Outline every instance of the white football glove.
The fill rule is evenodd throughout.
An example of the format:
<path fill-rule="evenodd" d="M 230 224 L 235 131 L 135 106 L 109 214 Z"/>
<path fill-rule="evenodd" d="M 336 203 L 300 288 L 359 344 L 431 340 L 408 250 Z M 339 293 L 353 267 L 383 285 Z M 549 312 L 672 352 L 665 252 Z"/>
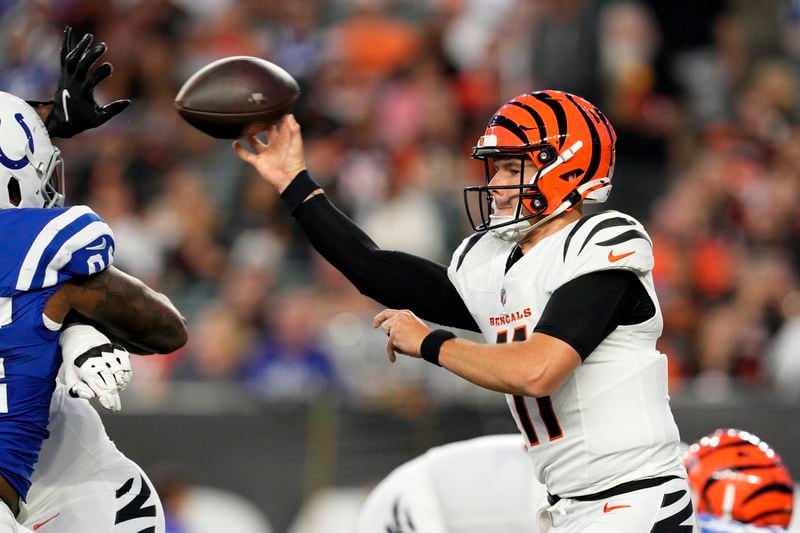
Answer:
<path fill-rule="evenodd" d="M 61 334 L 59 342 L 62 349 L 62 357 L 64 368 L 64 378 L 67 389 L 71 396 L 88 399 L 96 398 L 104 408 L 114 411 L 122 410 L 119 392 L 125 389 L 132 379 L 132 370 L 128 351 L 120 345 L 111 342 L 109 338 L 92 326 L 80 324 L 69 325 Z"/>

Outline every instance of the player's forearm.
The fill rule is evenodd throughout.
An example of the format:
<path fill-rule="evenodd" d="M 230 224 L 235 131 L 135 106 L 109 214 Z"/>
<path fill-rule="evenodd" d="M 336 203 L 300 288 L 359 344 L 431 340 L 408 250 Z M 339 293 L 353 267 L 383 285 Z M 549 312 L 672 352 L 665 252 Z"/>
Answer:
<path fill-rule="evenodd" d="M 409 309 L 424 319 L 443 325 L 478 331 L 477 325 L 455 289 L 448 279 L 446 266 L 403 252 L 382 250 L 352 221 L 332 204 L 324 194 L 317 195 L 297 205 L 300 200 L 308 197 L 315 185 L 306 172 L 295 178 L 302 181 L 293 184 L 298 188 L 295 202 L 287 201 L 294 217 L 315 249 L 336 268 L 363 294 L 388 307 Z"/>
<path fill-rule="evenodd" d="M 75 290 L 81 292 L 80 296 L 71 300 L 79 303 L 73 307 L 80 314 L 101 325 L 101 330 L 108 333 L 132 348 L 133 352 L 141 354 L 154 353 L 171 353 L 186 343 L 188 335 L 184 318 L 164 295 L 154 291 L 137 279 L 112 267 L 107 270 L 92 276 L 75 285 Z"/>
<path fill-rule="evenodd" d="M 462 338 L 455 338 L 442 344 L 439 354 L 439 362 L 442 367 L 479 386 L 502 393 L 529 396 L 543 396 L 552 392 L 544 388 L 545 366 L 537 362 L 537 354 L 531 353 L 527 344 L 490 345 L 473 342 Z M 542 359 L 541 354 L 538 359 Z"/>

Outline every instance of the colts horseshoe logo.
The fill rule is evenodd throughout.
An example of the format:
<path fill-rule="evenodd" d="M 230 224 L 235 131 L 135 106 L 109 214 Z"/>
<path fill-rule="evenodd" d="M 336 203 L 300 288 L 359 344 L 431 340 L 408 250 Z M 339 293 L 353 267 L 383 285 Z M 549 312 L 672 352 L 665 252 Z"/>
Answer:
<path fill-rule="evenodd" d="M 19 169 L 24 167 L 29 164 L 28 156 L 24 155 L 19 159 L 13 159 L 9 157 L 3 152 L 2 148 L 0 148 L 0 162 L 6 167 L 10 169 Z M 25 133 L 28 140 L 28 146 L 31 154 L 34 152 L 34 142 L 32 134 L 21 113 L 16 113 L 14 117 Z"/>

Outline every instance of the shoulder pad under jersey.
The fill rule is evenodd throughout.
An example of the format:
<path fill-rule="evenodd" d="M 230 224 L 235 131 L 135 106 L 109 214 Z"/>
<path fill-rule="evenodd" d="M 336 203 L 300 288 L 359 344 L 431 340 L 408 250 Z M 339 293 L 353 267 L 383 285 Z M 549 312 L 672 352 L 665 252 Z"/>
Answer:
<path fill-rule="evenodd" d="M 654 263 L 651 239 L 642 225 L 634 218 L 617 211 L 607 211 L 582 218 L 572 227 L 564 243 L 562 254 L 565 270 L 570 280 L 591 272 L 612 269 L 624 269 L 643 274 L 652 270 Z"/>
<path fill-rule="evenodd" d="M 34 208 L 10 209 L 0 211 L 0 239 L 3 243 L 3 251 L 0 255 L 0 292 L 6 295 L 51 287 L 63 282 L 72 277 L 90 275 L 104 270 L 112 264 L 115 243 L 112 230 L 101 217 L 84 205 L 65 208 L 38 209 Z"/>

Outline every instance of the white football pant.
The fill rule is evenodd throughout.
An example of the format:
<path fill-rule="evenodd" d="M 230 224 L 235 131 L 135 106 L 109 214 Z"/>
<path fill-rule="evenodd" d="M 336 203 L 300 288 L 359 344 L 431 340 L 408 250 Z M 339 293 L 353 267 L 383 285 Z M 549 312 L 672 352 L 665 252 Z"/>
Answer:
<path fill-rule="evenodd" d="M 59 383 L 52 398 L 49 425 L 50 437 L 45 441 L 32 478 L 32 483 L 27 500 L 27 517 L 21 517 L 25 526 L 41 533 L 165 533 L 164 513 L 160 500 L 147 476 L 136 464 L 121 453 L 107 435 L 98 414 L 88 401 L 68 397 L 65 387 Z"/>

